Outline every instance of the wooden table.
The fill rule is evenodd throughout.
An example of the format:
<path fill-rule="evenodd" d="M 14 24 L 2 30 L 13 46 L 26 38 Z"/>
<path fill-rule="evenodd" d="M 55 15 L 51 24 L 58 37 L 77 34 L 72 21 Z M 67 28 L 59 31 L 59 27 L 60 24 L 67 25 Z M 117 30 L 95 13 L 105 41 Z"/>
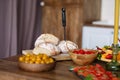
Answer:
<path fill-rule="evenodd" d="M 24 70 L 19 69 L 17 63 L 17 58 L 19 57 L 15 56 L 17 57 L 14 57 L 6 59 L 1 59 L 0 62 L 0 80 L 80 80 L 78 77 L 71 72 L 69 71 L 69 67 L 75 65 L 72 61 L 60 61 L 56 63 L 56 65 L 55 69 L 47 72 L 40 72 L 36 73 L 23 71 Z M 104 63 L 98 62 L 97 63 L 98 63 L 102 64 L 104 67 Z M 93 63 L 94 65 L 96 62 Z M 120 74 L 120 72 L 117 73 Z"/>

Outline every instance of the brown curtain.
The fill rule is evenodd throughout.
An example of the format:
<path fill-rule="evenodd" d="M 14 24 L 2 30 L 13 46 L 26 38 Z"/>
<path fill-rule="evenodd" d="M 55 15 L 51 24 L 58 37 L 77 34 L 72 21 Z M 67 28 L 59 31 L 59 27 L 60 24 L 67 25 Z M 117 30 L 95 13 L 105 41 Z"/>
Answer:
<path fill-rule="evenodd" d="M 24 49 L 29 49 L 33 48 L 34 42 L 34 41 L 38 36 L 40 33 L 40 24 L 39 26 L 37 25 L 36 27 L 36 22 L 39 22 L 35 20 L 39 18 L 35 15 L 39 14 L 35 12 L 37 12 L 37 0 L 0 0 L 0 58 L 2 58 L 16 55 L 22 51 Z M 34 35 L 37 34 L 37 36 Z M 38 30 L 39 28 L 39 32 Z"/>

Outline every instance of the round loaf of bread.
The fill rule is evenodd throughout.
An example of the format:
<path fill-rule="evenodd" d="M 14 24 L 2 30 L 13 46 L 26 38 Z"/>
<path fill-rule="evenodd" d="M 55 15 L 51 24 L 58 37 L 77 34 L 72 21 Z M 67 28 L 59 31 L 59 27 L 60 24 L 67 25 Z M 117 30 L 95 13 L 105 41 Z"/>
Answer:
<path fill-rule="evenodd" d="M 42 34 L 36 39 L 35 43 L 35 47 L 38 47 L 40 45 L 38 44 L 45 43 L 51 43 L 55 45 L 57 45 L 59 41 L 59 40 L 60 39 L 55 36 L 51 34 L 45 33 L 47 34 Z"/>
<path fill-rule="evenodd" d="M 33 49 L 33 53 L 37 54 L 41 53 L 48 54 L 46 55 L 51 56 L 56 55 L 60 53 L 60 49 L 55 45 L 51 43 L 42 43 L 37 46 L 39 47 L 36 47 Z"/>
<path fill-rule="evenodd" d="M 78 45 L 71 41 L 66 40 L 66 42 L 64 39 L 62 42 L 61 40 L 59 44 L 58 45 L 58 46 L 62 53 L 66 53 L 72 50 L 77 49 L 78 49 Z"/>

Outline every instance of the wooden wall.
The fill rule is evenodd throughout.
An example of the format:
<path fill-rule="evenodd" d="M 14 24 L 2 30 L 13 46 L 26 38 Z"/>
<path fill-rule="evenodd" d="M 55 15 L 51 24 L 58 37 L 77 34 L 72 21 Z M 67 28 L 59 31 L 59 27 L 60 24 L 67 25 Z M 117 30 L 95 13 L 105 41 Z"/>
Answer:
<path fill-rule="evenodd" d="M 100 20 L 101 14 L 101 0 L 84 0 L 84 4 L 83 11 L 84 9 L 83 13 L 84 19 L 84 24 L 87 23 L 91 23 L 91 22 L 96 20 Z"/>
<path fill-rule="evenodd" d="M 63 40 L 63 35 L 62 18 L 62 13 L 61 15 L 62 11 L 61 10 L 63 7 L 66 8 L 66 23 L 67 35 L 67 39 L 72 41 L 79 45 L 80 49 L 81 48 L 82 32 L 82 27 L 84 23 L 99 19 L 100 15 L 98 14 L 100 9 L 97 9 L 101 6 L 100 5 L 99 1 L 102 1 L 100 0 L 93 0 L 95 1 L 91 0 L 44 0 L 45 4 L 46 5 L 42 7 L 42 33 L 50 33 L 55 35 L 61 39 L 59 40 Z M 95 10 L 95 11 L 93 10 L 94 8 Z"/>

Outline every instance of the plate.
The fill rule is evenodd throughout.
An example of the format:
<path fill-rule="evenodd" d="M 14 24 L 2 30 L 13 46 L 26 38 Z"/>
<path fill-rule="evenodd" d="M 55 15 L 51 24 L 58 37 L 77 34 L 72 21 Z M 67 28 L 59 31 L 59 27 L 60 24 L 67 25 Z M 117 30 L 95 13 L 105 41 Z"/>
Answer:
<path fill-rule="evenodd" d="M 106 62 L 111 62 L 111 60 L 110 59 L 106 59 L 102 58 L 99 60 Z"/>
<path fill-rule="evenodd" d="M 97 64 L 92 65 L 80 66 L 71 66 L 69 69 L 69 70 L 79 77 L 81 80 L 94 80 L 92 79 L 99 80 L 104 80 L 102 79 L 106 80 L 110 80 L 108 79 L 115 80 L 113 79 L 118 80 L 120 80 L 116 74 L 115 76 L 112 72 L 105 70 L 105 68 L 101 65 L 97 63 Z"/>
<path fill-rule="evenodd" d="M 105 62 L 111 62 L 112 61 L 113 53 L 113 47 L 111 46 L 106 46 L 108 45 L 105 46 L 101 48 L 97 46 L 98 54 L 97 59 Z M 116 57 L 118 62 L 120 63 L 120 51 L 118 51 L 117 56 L 118 57 Z M 120 50 L 120 47 L 117 49 Z"/>
<path fill-rule="evenodd" d="M 69 54 L 67 53 L 60 53 L 62 54 L 57 54 L 59 55 L 51 56 L 57 61 L 62 61 L 67 60 L 71 60 L 71 58 Z"/>
<path fill-rule="evenodd" d="M 106 62 L 111 62 L 113 60 L 109 59 L 102 58 L 99 60 Z M 120 61 L 118 61 L 119 62 L 120 64 Z"/>

